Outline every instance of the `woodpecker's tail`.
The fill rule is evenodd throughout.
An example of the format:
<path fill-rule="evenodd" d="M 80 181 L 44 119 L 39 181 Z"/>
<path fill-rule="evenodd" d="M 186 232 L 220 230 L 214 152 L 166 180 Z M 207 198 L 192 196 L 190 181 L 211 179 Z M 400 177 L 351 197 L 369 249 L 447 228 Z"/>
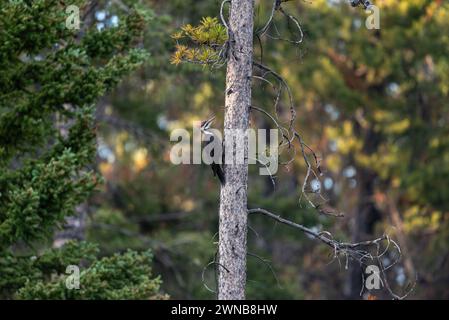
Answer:
<path fill-rule="evenodd" d="M 221 185 L 224 185 L 225 183 L 225 176 L 223 171 L 220 165 L 219 168 L 217 171 L 217 175 L 220 181 Z"/>
<path fill-rule="evenodd" d="M 220 181 L 221 185 L 224 185 L 225 183 L 225 178 L 224 173 L 220 165 L 215 163 L 214 163 L 210 166 L 212 166 L 212 169 L 215 177 L 216 175 Z"/>

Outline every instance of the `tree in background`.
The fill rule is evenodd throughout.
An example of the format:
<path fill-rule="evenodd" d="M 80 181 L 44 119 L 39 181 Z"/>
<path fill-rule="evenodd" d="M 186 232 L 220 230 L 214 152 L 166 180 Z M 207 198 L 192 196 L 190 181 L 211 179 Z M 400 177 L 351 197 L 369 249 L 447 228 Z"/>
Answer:
<path fill-rule="evenodd" d="M 447 290 L 439 285 L 447 269 L 447 247 L 440 244 L 447 241 L 447 188 L 443 187 L 446 175 L 448 149 L 446 145 L 448 100 L 448 52 L 447 39 L 449 6 L 441 1 L 420 0 L 407 2 L 379 1 L 381 16 L 381 30 L 369 30 L 364 27 L 365 15 L 348 10 L 345 3 L 330 4 L 325 1 L 315 1 L 312 5 L 296 4 L 298 10 L 309 10 L 302 20 L 306 28 L 307 52 L 295 67 L 285 72 L 285 77 L 296 84 L 295 88 L 300 94 L 300 104 L 307 110 L 316 110 L 320 117 L 311 117 L 311 112 L 301 113 L 314 128 L 324 128 L 315 143 L 322 145 L 324 165 L 328 170 L 325 177 L 334 185 L 331 189 L 334 202 L 345 210 L 352 222 L 353 241 L 366 240 L 384 228 L 399 241 L 403 254 L 403 260 L 389 271 L 392 286 L 413 281 L 418 277 L 417 296 L 425 296 L 428 290 L 447 294 Z M 359 298 L 363 272 L 358 265 L 352 265 L 346 293 L 349 298 Z M 391 262 L 395 260 L 394 256 L 387 259 Z"/>
<path fill-rule="evenodd" d="M 139 44 L 147 21 L 148 12 L 133 7 L 124 15 L 116 17 L 116 22 L 101 29 L 97 25 L 84 28 L 82 17 L 94 8 L 91 2 L 80 0 L 69 3 L 80 9 L 81 30 L 70 28 L 64 2 L 54 0 L 20 1 L 2 1 L 0 5 L 0 63 L 2 70 L 0 77 L 0 295 L 4 298 L 51 298 L 66 299 L 73 298 L 88 299 L 92 298 L 141 299 L 162 297 L 159 293 L 160 279 L 151 275 L 151 254 L 147 252 L 139 253 L 131 251 L 108 258 L 99 258 L 96 246 L 83 242 L 69 242 L 58 249 L 46 249 L 55 229 L 63 224 L 68 216 L 73 215 L 75 206 L 86 200 L 101 179 L 90 167 L 96 152 L 95 102 L 122 79 L 146 60 L 148 55 L 144 50 L 134 48 Z M 71 290 L 66 285 L 68 264 L 80 266 L 80 290 Z M 68 126 L 63 131 L 56 120 Z"/>
<path fill-rule="evenodd" d="M 174 298 L 213 298 L 215 276 L 212 268 L 204 269 L 215 255 L 218 218 L 218 203 L 219 185 L 210 176 L 210 170 L 191 166 L 173 166 L 168 159 L 169 150 L 168 137 L 171 128 L 190 125 L 193 120 L 206 119 L 212 112 L 222 119 L 224 95 L 224 68 L 211 72 L 201 66 L 189 64 L 169 65 L 168 49 L 173 45 L 166 33 L 172 33 L 185 23 L 197 24 L 201 17 L 216 16 L 220 1 L 152 1 L 152 6 L 164 20 L 162 27 L 154 27 L 144 41 L 144 47 L 155 53 L 145 69 L 128 78 L 107 99 L 99 132 L 99 168 L 106 180 L 105 186 L 90 202 L 91 211 L 88 227 L 88 239 L 99 243 L 105 255 L 131 248 L 138 250 L 150 247 L 154 250 L 154 266 L 164 279 L 162 288 Z M 303 205 L 298 207 L 298 188 L 302 184 L 306 169 L 301 158 L 278 172 L 275 190 L 270 179 L 256 175 L 254 167 L 249 167 L 251 186 L 248 190 L 248 205 L 262 207 L 316 230 L 327 229 L 339 238 L 351 242 L 350 234 L 357 231 L 350 228 L 359 200 L 358 194 L 361 183 L 356 179 L 359 172 L 352 164 L 353 158 L 361 155 L 355 134 L 351 133 L 352 122 L 357 115 L 349 106 L 353 106 L 352 97 L 366 93 L 346 85 L 341 79 L 343 73 L 318 47 L 342 51 L 350 58 L 375 46 L 380 53 L 384 42 L 375 37 L 377 31 L 364 29 L 365 11 L 351 9 L 344 0 L 339 6 L 336 1 L 290 1 L 283 4 L 284 9 L 299 18 L 304 32 L 304 40 L 300 47 L 262 37 L 263 53 L 256 38 L 255 55 L 286 79 L 294 91 L 298 125 L 305 141 L 322 157 L 323 180 L 321 186 L 331 205 L 345 213 L 345 218 L 330 219 Z M 253 216 L 249 222 L 246 297 L 253 299 L 340 299 L 346 295 L 347 277 L 344 260 L 331 262 L 327 248 L 310 241 L 307 236 L 298 236 L 296 230 L 276 226 L 262 217 Z M 431 185 L 424 189 L 430 195 L 439 197 L 441 212 L 424 211 L 399 200 L 406 239 L 411 242 L 408 246 L 412 260 L 418 273 L 418 283 L 411 297 L 440 298 L 448 295 L 444 279 L 448 262 L 446 202 L 445 187 Z M 421 42 L 402 36 L 420 34 L 418 28 L 411 34 L 410 26 L 422 26 L 426 19 L 417 24 L 423 3 L 385 1 L 389 6 L 381 10 L 381 33 L 391 40 L 390 47 L 426 44 L 428 52 L 441 52 L 445 39 L 440 30 L 445 30 L 444 6 L 439 6 L 424 25 L 434 32 L 421 33 Z M 443 173 L 445 132 L 420 121 L 440 141 L 436 149 L 417 148 L 424 159 L 421 167 Z M 407 178 L 412 177 L 402 157 L 405 153 L 391 151 L 398 140 L 390 135 L 387 149 L 376 152 L 382 160 L 394 160 L 402 169 L 397 176 Z M 267 82 L 253 87 L 253 105 L 269 109 L 277 94 Z M 255 30 L 262 28 L 271 11 L 271 1 L 256 1 Z M 388 211 L 380 210 L 380 220 L 373 224 L 375 234 L 380 235 L 385 231 L 396 237 L 396 228 L 381 226 L 385 220 L 388 224 Z M 405 282 L 401 263 L 387 272 L 392 286 Z M 293 27 L 280 14 L 274 20 L 281 35 L 289 35 Z M 252 112 L 250 121 L 260 127 L 270 127 L 270 122 Z M 375 125 L 387 128 L 396 121 L 380 116 Z M 381 61 L 390 61 L 391 57 L 402 54 L 402 50 L 390 49 L 395 54 L 378 56 Z M 430 88 L 444 88 L 448 81 L 442 76 Z M 432 107 L 438 118 L 445 119 L 443 104 L 441 108 Z M 414 202 L 426 201 L 422 193 L 414 193 Z M 429 154 L 439 165 L 425 166 Z M 395 16 L 386 28 L 384 17 L 388 15 Z M 407 118 L 411 113 L 399 112 L 397 120 Z M 360 78 L 347 77 L 352 87 Z M 399 135 L 404 139 L 410 139 L 408 130 Z M 442 69 L 447 62 L 441 55 L 439 64 Z M 424 170 L 413 170 L 414 175 L 424 174 Z M 432 35 L 431 41 L 424 41 L 426 35 Z M 360 59 L 351 58 L 350 63 L 356 63 Z M 271 29 L 269 35 L 276 36 L 276 31 Z M 379 70 L 389 65 L 380 63 Z M 341 103 L 328 103 L 331 98 Z M 392 168 L 383 162 L 383 169 Z M 356 291 L 359 298 L 360 285 Z"/>

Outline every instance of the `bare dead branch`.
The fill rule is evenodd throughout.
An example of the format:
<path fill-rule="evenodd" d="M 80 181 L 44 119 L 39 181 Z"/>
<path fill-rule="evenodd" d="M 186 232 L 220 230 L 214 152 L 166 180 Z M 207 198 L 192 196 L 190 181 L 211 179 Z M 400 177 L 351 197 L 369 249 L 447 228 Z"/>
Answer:
<path fill-rule="evenodd" d="M 255 209 L 249 209 L 248 214 L 260 213 L 278 222 L 300 230 L 309 235 L 321 241 L 332 248 L 336 250 L 354 249 L 354 248 L 372 245 L 378 242 L 386 239 L 386 236 L 370 241 L 355 243 L 347 243 L 339 242 L 329 237 L 330 233 L 328 232 L 317 232 L 300 224 L 294 222 L 284 218 L 269 211 L 261 208 Z"/>
<path fill-rule="evenodd" d="M 284 10 L 281 5 L 282 2 L 288 2 L 286 1 L 278 0 L 274 0 L 272 6 L 270 14 L 266 22 L 263 27 L 256 31 L 256 35 L 261 37 L 266 34 L 270 38 L 276 40 L 286 41 L 296 45 L 302 43 L 304 36 L 301 26 L 297 18 L 291 15 Z M 279 32 L 276 27 L 273 20 L 275 15 L 276 11 L 279 11 L 288 21 L 292 21 L 295 25 L 298 31 L 298 35 L 299 35 L 297 40 L 286 39 L 281 37 Z M 272 24 L 272 22 L 279 37 L 270 36 L 267 32 Z"/>
<path fill-rule="evenodd" d="M 259 36 L 263 36 L 269 28 L 274 17 L 275 11 L 280 7 L 281 1 L 282 0 L 274 0 L 273 3 L 270 16 L 264 26 L 260 29 L 256 31 L 256 34 Z"/>
<path fill-rule="evenodd" d="M 294 222 L 262 208 L 257 208 L 253 209 L 248 209 L 248 214 L 253 214 L 258 213 L 268 217 L 278 222 L 299 230 L 331 247 L 334 253 L 334 258 L 339 260 L 339 256 L 343 256 L 346 260 L 345 267 L 348 268 L 348 263 L 350 258 L 363 265 L 370 261 L 377 261 L 381 274 L 379 275 L 380 279 L 387 291 L 394 299 L 401 300 L 406 298 L 414 289 L 416 285 L 417 278 L 412 286 L 404 295 L 400 296 L 393 292 L 388 282 L 386 272 L 391 265 L 389 267 L 385 267 L 381 259 L 386 253 L 390 247 L 390 244 L 393 244 L 393 249 L 398 252 L 400 259 L 401 251 L 399 245 L 387 235 L 384 235 L 376 239 L 352 243 L 340 242 L 334 239 L 331 233 L 327 231 L 323 231 L 317 232 L 300 224 Z M 381 252 L 381 243 L 386 241 L 387 243 L 386 248 Z M 374 254 L 367 251 L 371 248 L 377 249 Z M 362 282 L 365 283 L 365 279 L 362 274 Z M 361 294 L 363 293 L 363 286 L 361 292 Z M 392 264 L 394 265 L 398 260 Z"/>
<path fill-rule="evenodd" d="M 253 61 L 253 65 L 262 71 L 265 72 L 264 77 L 266 74 L 270 74 L 273 76 L 279 81 L 280 87 L 284 87 L 287 91 L 289 99 L 289 107 L 291 115 L 289 123 L 289 130 L 293 129 L 293 124 L 296 117 L 296 112 L 294 106 L 294 104 L 293 95 L 289 86 L 283 77 L 279 74 L 270 68 L 256 61 Z M 276 109 L 277 107 L 277 102 L 275 105 L 276 117 L 278 113 Z M 280 97 L 280 93 L 279 92 L 276 101 L 278 101 Z"/>

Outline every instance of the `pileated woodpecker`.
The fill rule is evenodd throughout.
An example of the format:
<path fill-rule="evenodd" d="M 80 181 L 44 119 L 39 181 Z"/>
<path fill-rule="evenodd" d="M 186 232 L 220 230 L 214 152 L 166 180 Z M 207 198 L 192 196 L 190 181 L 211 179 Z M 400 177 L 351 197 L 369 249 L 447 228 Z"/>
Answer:
<path fill-rule="evenodd" d="M 208 141 L 206 141 L 204 146 L 205 146 L 213 142 L 215 139 L 220 140 L 220 138 L 216 136 L 213 132 L 209 130 L 215 118 L 215 116 L 214 116 L 209 119 L 201 122 L 201 126 L 200 128 L 202 133 L 205 135 L 210 137 Z M 225 178 L 223 170 L 220 164 L 218 163 L 213 162 L 212 161 L 211 166 L 214 176 L 217 176 L 220 181 L 220 182 L 223 186 L 225 183 Z M 210 156 L 214 157 L 214 150 L 213 149 Z M 222 148 L 222 154 L 224 158 L 224 151 Z"/>

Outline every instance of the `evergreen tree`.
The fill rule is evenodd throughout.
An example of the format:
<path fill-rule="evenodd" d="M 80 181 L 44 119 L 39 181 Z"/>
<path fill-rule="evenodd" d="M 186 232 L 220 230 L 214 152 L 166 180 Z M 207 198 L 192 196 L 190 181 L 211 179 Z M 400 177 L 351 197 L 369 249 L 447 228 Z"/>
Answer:
<path fill-rule="evenodd" d="M 74 0 L 67 3 L 55 0 L 14 0 L 0 3 L 0 123 L 0 297 L 8 298 L 158 298 L 160 279 L 151 277 L 151 254 L 131 252 L 98 260 L 96 247 L 92 244 L 71 242 L 59 249 L 44 249 L 56 229 L 63 224 L 66 217 L 72 215 L 76 205 L 86 200 L 101 179 L 89 166 L 95 157 L 95 101 L 148 58 L 148 53 L 137 48 L 149 15 L 148 11 L 131 7 L 125 16 L 120 16 L 117 23 L 101 30 L 94 25 L 83 24 L 83 16 L 95 8 L 84 0 Z M 67 265 L 81 266 L 80 290 L 69 290 L 65 285 Z M 80 29 L 76 29 L 77 7 L 81 19 Z M 61 130 L 61 122 L 65 129 Z"/>
<path fill-rule="evenodd" d="M 326 126 L 320 141 L 327 142 L 330 147 L 325 151 L 324 163 L 336 186 L 333 197 L 343 204 L 347 195 L 355 192 L 357 201 L 350 205 L 354 221 L 353 236 L 357 241 L 367 239 L 381 232 L 380 224 L 395 226 L 389 233 L 399 241 L 403 254 L 401 262 L 393 270 L 413 283 L 416 273 L 421 280 L 416 293 L 421 296 L 428 286 L 447 295 L 447 290 L 439 285 L 444 277 L 430 274 L 427 270 L 438 270 L 435 274 L 447 274 L 448 263 L 435 263 L 442 251 L 447 251 L 447 228 L 448 192 L 446 187 L 448 174 L 447 114 L 448 108 L 448 47 L 447 42 L 449 6 L 447 2 L 424 0 L 405 2 L 387 1 L 376 3 L 380 10 L 381 22 L 379 31 L 365 28 L 367 14 L 349 9 L 344 2 L 330 4 L 324 0 L 319 0 L 312 5 L 294 4 L 308 10 L 302 21 L 307 28 L 307 44 L 308 52 L 286 77 L 297 82 L 296 90 L 303 93 L 300 103 L 306 108 L 313 108 L 327 116 L 314 118 L 305 112 L 306 122 L 316 127 Z M 350 298 L 360 298 L 361 270 L 357 264 L 352 270 L 347 293 Z M 422 236 L 433 230 L 428 240 Z M 392 280 L 392 286 L 400 282 Z M 427 257 L 422 259 L 424 249 Z"/>

